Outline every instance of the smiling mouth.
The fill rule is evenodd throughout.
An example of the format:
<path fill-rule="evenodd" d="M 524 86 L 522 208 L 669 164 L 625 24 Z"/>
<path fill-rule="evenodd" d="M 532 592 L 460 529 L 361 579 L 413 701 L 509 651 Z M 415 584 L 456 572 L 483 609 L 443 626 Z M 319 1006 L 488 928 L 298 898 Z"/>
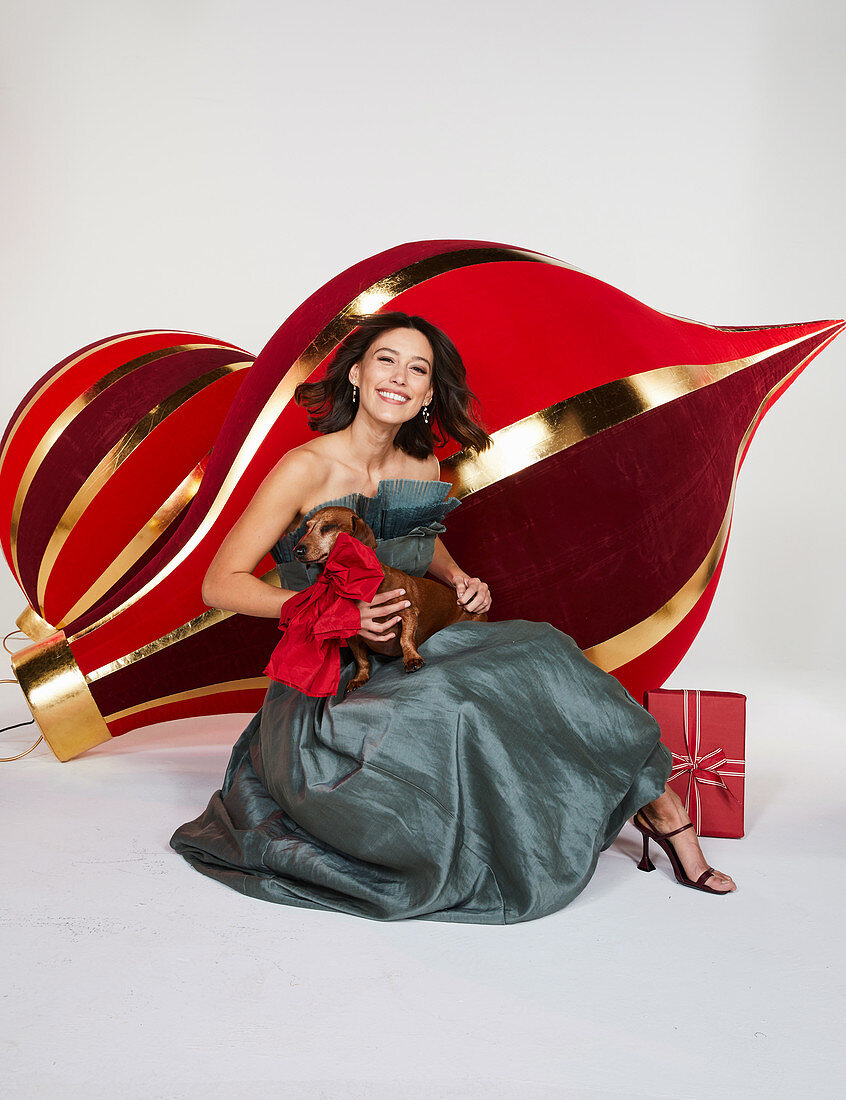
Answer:
<path fill-rule="evenodd" d="M 390 391 L 384 391 L 376 389 L 376 393 L 384 400 L 395 405 L 401 405 L 407 403 L 411 399 L 403 395 L 391 393 Z"/>

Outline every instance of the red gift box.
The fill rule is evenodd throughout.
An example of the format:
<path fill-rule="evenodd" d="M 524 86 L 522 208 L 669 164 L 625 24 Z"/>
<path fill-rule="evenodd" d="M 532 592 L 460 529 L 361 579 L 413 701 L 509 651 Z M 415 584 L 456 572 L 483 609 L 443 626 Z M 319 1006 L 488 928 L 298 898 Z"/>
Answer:
<path fill-rule="evenodd" d="M 660 724 L 662 741 L 671 752 L 673 766 L 669 783 L 681 798 L 699 836 L 738 838 L 744 835 L 745 715 L 746 696 L 731 692 L 654 689 L 644 693 L 644 706 Z"/>

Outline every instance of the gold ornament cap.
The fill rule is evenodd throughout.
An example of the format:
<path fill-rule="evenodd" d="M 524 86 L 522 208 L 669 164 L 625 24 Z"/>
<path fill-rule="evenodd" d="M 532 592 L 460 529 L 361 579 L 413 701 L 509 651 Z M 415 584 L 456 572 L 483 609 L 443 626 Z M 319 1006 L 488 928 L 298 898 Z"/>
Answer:
<path fill-rule="evenodd" d="M 55 633 L 56 627 L 49 623 L 29 605 L 16 620 L 16 627 L 33 641 L 39 641 L 48 637 Z"/>
<path fill-rule="evenodd" d="M 32 714 L 56 757 L 64 762 L 99 744 L 108 741 L 112 736 L 91 694 L 85 678 L 78 666 L 65 637 L 61 630 L 14 653 L 11 662 L 12 670 L 23 691 Z"/>

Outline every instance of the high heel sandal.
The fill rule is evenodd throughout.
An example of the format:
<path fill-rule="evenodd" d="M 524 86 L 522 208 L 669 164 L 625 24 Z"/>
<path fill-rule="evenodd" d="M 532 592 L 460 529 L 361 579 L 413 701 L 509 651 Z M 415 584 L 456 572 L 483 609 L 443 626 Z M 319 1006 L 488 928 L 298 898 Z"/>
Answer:
<path fill-rule="evenodd" d="M 667 833 L 659 833 L 637 812 L 631 821 L 643 837 L 643 852 L 641 860 L 637 865 L 638 869 L 649 872 L 655 869 L 648 853 L 648 847 L 650 839 L 656 842 L 664 851 L 670 860 L 677 882 L 685 886 L 714 894 L 730 893 L 732 891 L 721 891 L 705 885 L 706 880 L 716 872 L 710 866 L 694 881 L 688 877 L 669 838 L 694 827 L 692 822 Z"/>

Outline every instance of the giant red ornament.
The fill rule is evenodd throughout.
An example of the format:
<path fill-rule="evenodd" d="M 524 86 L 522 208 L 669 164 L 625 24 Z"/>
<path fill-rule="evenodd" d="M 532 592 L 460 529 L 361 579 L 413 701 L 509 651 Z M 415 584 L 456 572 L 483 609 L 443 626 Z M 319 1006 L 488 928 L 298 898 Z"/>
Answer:
<path fill-rule="evenodd" d="M 291 402 L 295 385 L 320 371 L 359 313 L 397 309 L 424 316 L 447 332 L 461 352 L 495 446 L 478 457 L 442 448 L 443 472 L 465 504 L 450 516 L 445 542 L 460 565 L 487 580 L 494 594 L 493 619 L 523 618 L 550 621 L 571 635 L 595 662 L 618 676 L 635 696 L 661 683 L 685 653 L 708 611 L 725 551 L 737 474 L 752 435 L 765 412 L 815 355 L 844 328 L 842 320 L 778 326 L 714 327 L 654 311 L 612 287 L 549 256 L 485 241 L 427 241 L 399 246 L 357 264 L 326 284 L 293 313 L 257 357 L 224 423 L 190 511 L 159 553 L 65 633 L 16 654 L 13 665 L 40 725 L 55 749 L 69 709 L 51 667 L 74 679 L 77 729 L 73 752 L 83 751 L 80 721 L 93 744 L 135 725 L 156 721 L 162 692 L 178 692 L 187 713 L 203 713 L 202 686 L 196 684 L 202 577 L 222 540 L 280 455 L 309 437 L 304 411 Z M 221 612 L 231 623 L 233 651 L 261 670 L 273 644 L 261 655 L 259 622 Z M 127 720 L 103 722 L 100 716 L 116 714 Z"/>
<path fill-rule="evenodd" d="M 35 652 L 45 656 L 63 648 L 64 637 L 83 614 L 91 612 L 157 555 L 185 517 L 203 476 L 216 437 L 254 356 L 231 344 L 193 333 L 154 329 L 110 336 L 73 353 L 41 377 L 19 404 L 0 442 L 0 526 L 4 554 L 29 603 L 16 624 L 35 641 L 54 640 Z M 77 729 L 90 738 L 90 723 L 77 725 L 70 686 L 80 687 L 75 671 L 56 693 L 58 667 L 49 667 L 46 700 L 38 677 L 29 678 L 29 698 L 60 755 L 72 755 Z M 119 728 L 126 714 L 95 715 L 102 725 Z M 161 703 L 160 718 L 180 716 L 173 699 Z M 59 726 L 50 720 L 52 705 L 69 717 Z M 148 724 L 149 695 L 138 712 L 142 724 Z M 205 644 L 214 647 L 214 629 L 204 633 Z M 90 694 L 90 683 L 82 687 L 81 698 Z M 148 677 L 154 691 L 157 676 Z"/>
<path fill-rule="evenodd" d="M 156 554 L 184 516 L 202 478 L 217 433 L 255 356 L 231 345 L 192 333 L 155 330 L 120 334 L 99 341 L 72 354 L 40 378 L 16 408 L 0 442 L 0 532 L 3 554 L 30 604 L 19 620 L 20 628 L 35 638 L 67 625 L 119 587 Z"/>

